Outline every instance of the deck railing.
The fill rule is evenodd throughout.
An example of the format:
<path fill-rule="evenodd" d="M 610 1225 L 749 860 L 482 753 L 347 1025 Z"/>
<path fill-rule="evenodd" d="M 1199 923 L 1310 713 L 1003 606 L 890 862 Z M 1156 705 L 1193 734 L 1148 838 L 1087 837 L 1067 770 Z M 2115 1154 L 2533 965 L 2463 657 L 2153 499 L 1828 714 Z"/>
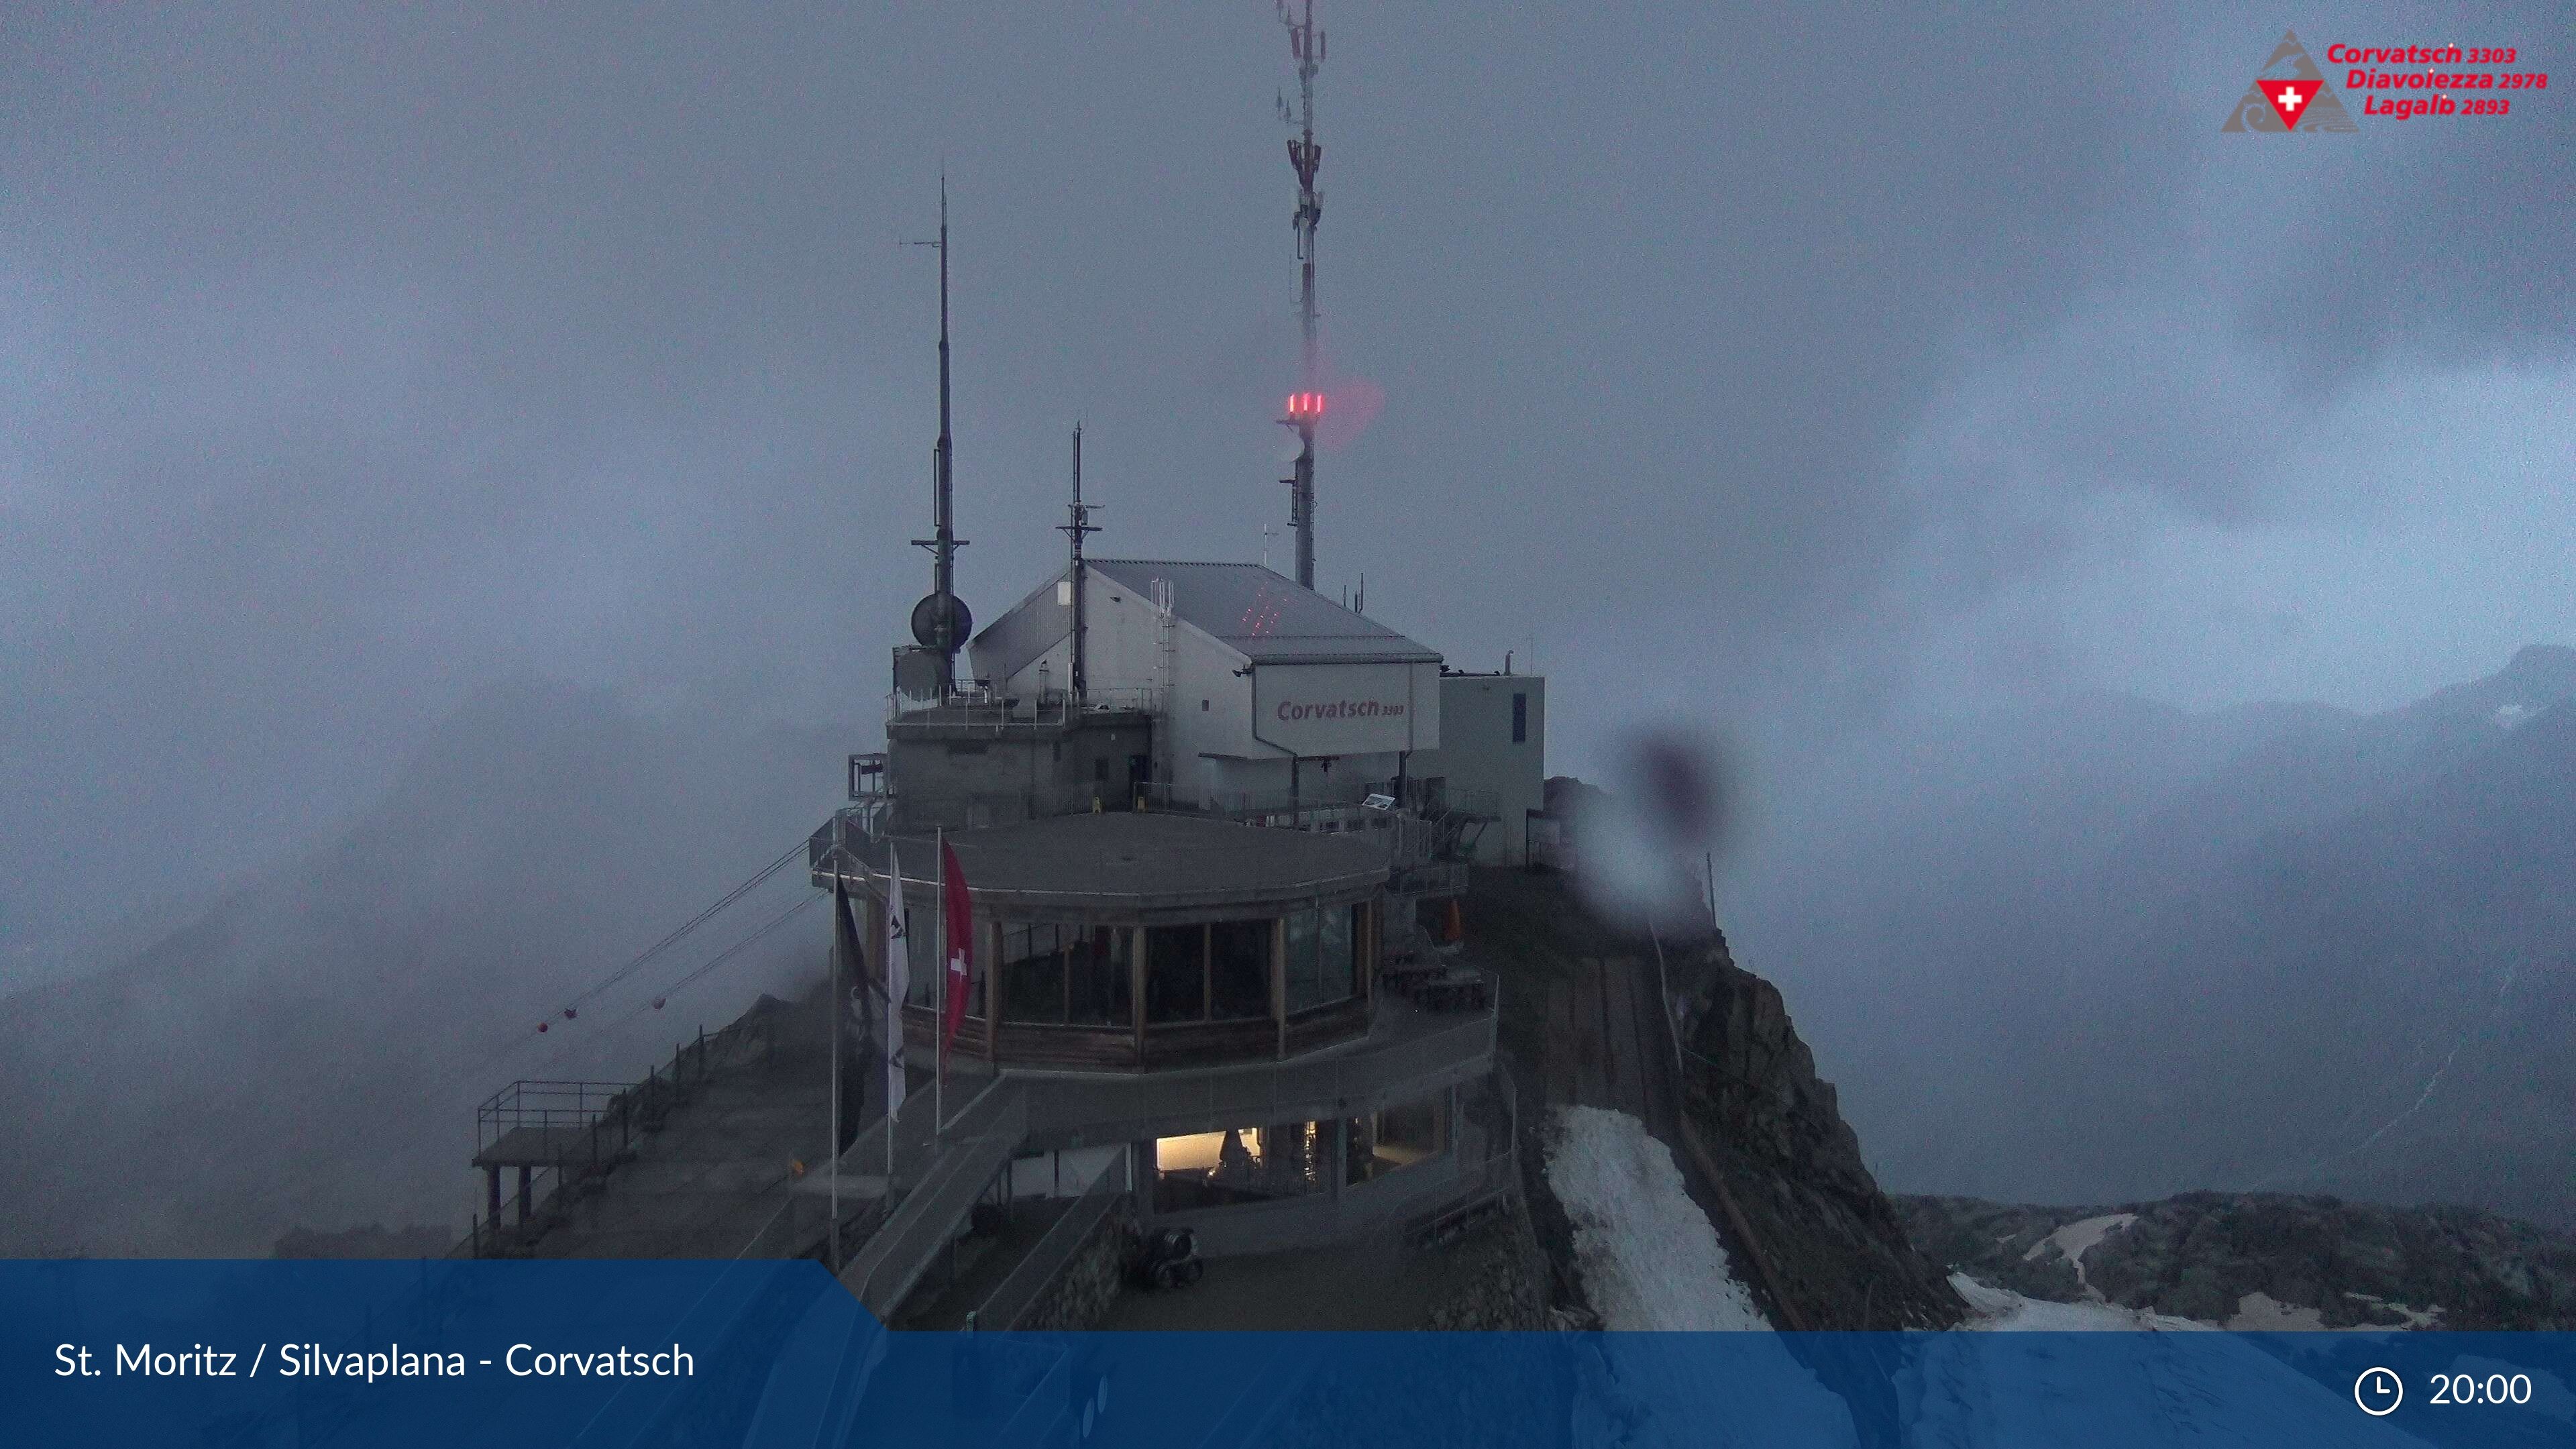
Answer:
<path fill-rule="evenodd" d="M 1007 1167 L 1027 1131 L 1027 1097 L 1015 1087 L 997 1082 L 950 1126 L 917 1184 L 908 1190 L 841 1275 L 841 1280 L 866 1308 L 884 1319 L 893 1313 L 1001 1170 Z"/>
<path fill-rule="evenodd" d="M 1129 1146 L 1103 1164 L 1089 1185 L 975 1311 L 975 1326 L 984 1331 L 1016 1331 L 1104 1219 L 1131 1190 L 1132 1150 Z"/>
<path fill-rule="evenodd" d="M 1495 1047 L 1501 996 L 1500 978 L 1486 972 L 1487 1008 L 1398 1041 L 1367 1039 L 1284 1061 L 1183 1072 L 1087 1073 L 1051 1076 L 1031 1094 L 1030 1121 L 1040 1146 L 1112 1142 L 1269 1122 L 1317 1120 L 1391 1099 L 1389 1094 L 1467 1082 L 1488 1072 Z"/>
<path fill-rule="evenodd" d="M 595 1182 L 633 1151 L 637 1137 L 658 1130 L 669 1110 L 692 1097 L 710 1076 L 766 1040 L 767 1023 L 747 1018 L 678 1045 L 668 1065 L 651 1069 L 644 1080 L 626 1083 L 524 1079 L 510 1083 L 477 1108 L 477 1158 L 513 1131 L 524 1128 L 550 1133 L 556 1148 L 553 1162 L 531 1167 L 525 1197 L 515 1190 L 494 1205 L 488 1218 L 479 1212 L 451 1256 L 491 1257 L 522 1249 L 560 1215 L 568 1191 Z"/>

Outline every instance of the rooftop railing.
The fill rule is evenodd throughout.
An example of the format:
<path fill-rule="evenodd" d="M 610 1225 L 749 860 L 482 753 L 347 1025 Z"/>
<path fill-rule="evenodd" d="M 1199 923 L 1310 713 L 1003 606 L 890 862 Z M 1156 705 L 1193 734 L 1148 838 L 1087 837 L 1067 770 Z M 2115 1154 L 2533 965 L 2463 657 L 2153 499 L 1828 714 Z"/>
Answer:
<path fill-rule="evenodd" d="M 886 720 L 936 730 L 951 728 L 967 732 L 1044 725 L 1064 727 L 1088 715 L 1116 712 L 1153 712 L 1160 702 L 1154 689 L 1147 687 L 1089 688 L 1078 704 L 1067 690 L 1051 688 L 1008 694 L 980 682 L 940 696 L 912 695 L 897 691 L 888 695 Z"/>

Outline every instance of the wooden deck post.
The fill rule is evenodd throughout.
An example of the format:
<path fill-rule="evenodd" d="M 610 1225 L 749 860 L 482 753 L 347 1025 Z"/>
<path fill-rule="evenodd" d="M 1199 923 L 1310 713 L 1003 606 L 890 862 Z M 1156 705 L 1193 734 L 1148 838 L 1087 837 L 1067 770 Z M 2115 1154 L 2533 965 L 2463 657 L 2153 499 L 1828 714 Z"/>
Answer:
<path fill-rule="evenodd" d="M 986 1052 L 988 1064 L 997 1063 L 1000 1031 L 1000 995 L 1001 985 L 998 974 L 1001 967 L 1004 933 L 1002 921 L 997 915 L 989 920 L 990 944 L 981 974 L 984 984 L 984 1013 L 987 1033 Z"/>
<path fill-rule="evenodd" d="M 1146 1064 L 1146 1038 L 1148 966 L 1147 953 L 1148 932 L 1142 925 L 1130 928 L 1131 984 L 1131 1013 L 1134 1038 L 1135 1068 L 1142 1071 Z"/>
<path fill-rule="evenodd" d="M 1373 1006 L 1376 997 L 1378 976 L 1381 968 L 1379 949 L 1380 916 L 1383 908 L 1383 895 L 1368 899 L 1361 912 L 1359 939 L 1354 944 L 1361 980 L 1360 985 L 1363 1001 Z"/>
<path fill-rule="evenodd" d="M 1276 1057 L 1284 1059 L 1287 1033 L 1285 991 L 1286 945 L 1286 920 L 1285 916 L 1272 919 L 1272 939 L 1270 985 L 1271 1008 L 1276 1030 Z"/>

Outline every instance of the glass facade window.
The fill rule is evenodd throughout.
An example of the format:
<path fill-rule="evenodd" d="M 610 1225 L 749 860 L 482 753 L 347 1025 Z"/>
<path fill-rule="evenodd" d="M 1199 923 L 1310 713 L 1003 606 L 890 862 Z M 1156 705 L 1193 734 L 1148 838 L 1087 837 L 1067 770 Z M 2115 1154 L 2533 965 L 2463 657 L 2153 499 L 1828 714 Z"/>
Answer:
<path fill-rule="evenodd" d="M 1365 937 L 1361 905 L 1326 908 L 1324 914 L 1321 951 L 1326 982 L 1332 989 L 1333 999 L 1345 999 L 1362 994 L 1360 947 Z"/>
<path fill-rule="evenodd" d="M 905 908 L 905 938 L 908 960 L 907 1003 L 925 1008 L 935 1007 L 938 999 L 939 968 L 933 913 L 928 911 L 917 912 Z"/>
<path fill-rule="evenodd" d="M 1385 1109 L 1366 1117 L 1349 1119 L 1345 1124 L 1347 1148 L 1344 1183 L 1355 1186 L 1438 1156 L 1450 1147 L 1448 1100 L 1444 1094 Z"/>
<path fill-rule="evenodd" d="M 1035 1024 L 1128 1025 L 1131 1021 L 1128 933 L 1123 930 L 1039 924 L 1003 929 L 1003 960 L 1000 966 L 1004 1021 Z"/>
<path fill-rule="evenodd" d="M 1066 1019 L 1065 976 L 1056 927 L 1052 925 L 1009 927 L 1003 931 L 1003 950 L 999 973 L 1002 986 L 1003 1021 L 1061 1025 Z"/>
<path fill-rule="evenodd" d="M 986 1020 L 987 995 L 1005 1024 L 1115 1029 L 1132 1027 L 1140 1011 L 1147 1026 L 1268 1021 L 1278 1008 L 1297 1013 L 1351 1001 L 1365 990 L 1366 906 L 1335 905 L 1289 915 L 1167 927 L 988 919 L 978 921 L 976 977 L 967 994 L 966 1016 Z M 905 934 L 910 970 L 906 1004 L 923 1011 L 937 1011 L 945 984 L 934 912 L 915 907 Z M 1145 970 L 1135 969 L 1139 946 L 1146 951 Z"/>
<path fill-rule="evenodd" d="M 1217 922 L 1209 929 L 1211 1020 L 1235 1020 L 1265 1018 L 1271 1015 L 1270 989 L 1272 922 L 1267 920 Z"/>
<path fill-rule="evenodd" d="M 1354 944 L 1358 936 L 1355 906 L 1293 912 L 1287 917 L 1286 1008 L 1291 1013 L 1346 1000 L 1358 993 Z"/>
<path fill-rule="evenodd" d="M 1291 912 L 1285 919 L 1286 955 L 1285 975 L 1286 1009 L 1293 1014 L 1324 1001 L 1319 974 L 1320 910 L 1308 909 Z"/>
<path fill-rule="evenodd" d="M 1080 1025 L 1132 1026 L 1132 930 L 1125 928 L 1095 928 L 1073 940 L 1066 950 L 1068 1022 Z"/>
<path fill-rule="evenodd" d="M 1203 1020 L 1206 1016 L 1207 963 L 1206 959 L 1207 927 L 1195 925 L 1180 927 L 1155 927 L 1147 931 L 1148 970 L 1146 987 L 1148 1024 Z"/>
<path fill-rule="evenodd" d="M 1176 1212 L 1290 1198 L 1325 1191 L 1329 1185 L 1329 1149 L 1335 1124 L 1328 1122 L 1299 1122 L 1166 1137 L 1154 1143 L 1154 1207 L 1157 1212 Z"/>

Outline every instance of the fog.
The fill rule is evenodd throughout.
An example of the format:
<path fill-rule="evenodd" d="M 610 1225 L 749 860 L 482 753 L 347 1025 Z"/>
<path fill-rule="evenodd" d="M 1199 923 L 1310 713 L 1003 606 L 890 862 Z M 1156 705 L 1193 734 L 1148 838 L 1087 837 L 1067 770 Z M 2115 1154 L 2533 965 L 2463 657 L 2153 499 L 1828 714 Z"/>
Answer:
<path fill-rule="evenodd" d="M 838 752 L 875 745 L 887 648 L 922 591 L 935 310 L 929 236 L 943 166 L 953 202 L 962 588 L 988 619 L 1055 560 L 1067 430 L 1080 418 L 1112 554 L 1285 558 L 1279 395 L 1294 381 L 1294 269 L 1275 95 L 1290 79 L 1268 6 L 1229 5 L 845 10 L 21 7 L 0 43 L 0 807 L 0 990 L 151 967 L 226 1001 L 215 958 L 319 991 L 356 940 L 437 954 L 466 995 L 417 1000 L 441 1044 L 499 1039 L 772 857 L 838 790 Z M 1353 400 L 1319 467 L 1321 583 L 1472 668 L 1515 658 L 1555 676 L 1552 772 L 1606 775 L 1636 730 L 1681 727 L 1726 742 L 1744 809 L 1725 869 L 1744 964 L 1789 983 L 1828 1076 L 1870 1075 L 1844 1004 L 1926 990 L 1873 942 L 1836 944 L 1800 921 L 1888 918 L 1902 871 L 1850 868 L 1847 848 L 2009 784 L 2042 816 L 2101 808 L 2044 768 L 2046 721 L 2109 693 L 2200 711 L 2276 699 L 2381 711 L 2496 670 L 2525 643 L 2572 641 L 2576 110 L 2541 92 L 2507 118 L 2370 125 L 2348 136 L 2222 136 L 2217 129 L 2279 33 L 2224 6 L 2091 21 L 2048 9 L 1892 17 L 1864 7 L 1542 9 L 1496 22 L 1324 1 L 1322 298 L 1330 382 Z M 171 946 L 239 893 L 306 888 L 317 856 L 416 807 L 417 761 L 462 737 L 477 758 L 553 757 L 594 718 L 644 722 L 601 734 L 586 768 L 479 775 L 531 861 L 560 861 L 603 834 L 671 820 L 651 870 L 496 868 L 465 888 L 392 850 L 363 932 L 301 951 Z M 2519 44 L 2544 69 L 2557 6 L 2488 9 L 2473 36 L 2431 7 L 2357 4 L 2303 39 Z M 2004 825 L 1922 838 L 1962 885 L 2010 878 L 2030 846 Z M 489 991 L 505 923 L 579 920 L 548 940 L 543 990 Z M 1927 779 L 1906 743 L 1965 717 L 1991 736 Z M 494 934 L 467 952 L 411 900 L 478 901 Z M 1889 1162 L 1900 1185 L 1952 1171 L 1909 1148 Z M 2045 1183 L 1989 1165 L 1944 1181 L 1965 1186 Z M 22 995 L 19 1032 L 72 1029 Z M 62 1057 L 22 1044 L 40 1092 Z"/>

